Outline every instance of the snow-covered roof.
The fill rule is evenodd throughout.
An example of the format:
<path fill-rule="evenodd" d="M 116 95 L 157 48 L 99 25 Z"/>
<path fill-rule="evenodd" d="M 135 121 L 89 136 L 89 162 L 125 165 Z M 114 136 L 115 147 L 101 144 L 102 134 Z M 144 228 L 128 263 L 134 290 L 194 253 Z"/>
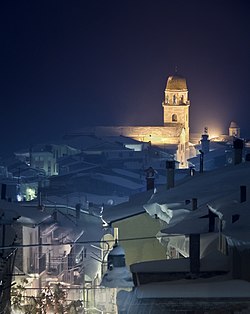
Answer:
<path fill-rule="evenodd" d="M 134 190 L 143 189 L 145 185 L 146 184 L 143 184 L 137 183 L 131 180 L 124 178 L 120 176 L 110 175 L 98 172 L 94 174 L 93 173 L 93 177 L 101 181 L 102 181 L 115 184 L 119 186 L 122 186 L 126 188 Z"/>
<path fill-rule="evenodd" d="M 221 203 L 216 204 L 216 202 L 212 202 L 208 205 L 211 210 L 217 214 L 220 218 L 222 222 L 222 233 L 226 238 L 227 242 L 230 246 L 234 246 L 238 247 L 238 249 L 242 250 L 250 248 L 250 211 L 249 213 L 250 206 L 249 202 L 250 198 L 250 193 L 249 188 L 246 195 L 248 197 L 246 202 L 241 203 L 237 201 L 236 196 L 233 200 L 233 194 L 231 201 L 228 197 L 221 200 Z M 234 222 L 233 217 L 237 218 Z"/>
<path fill-rule="evenodd" d="M 138 299 L 157 298 L 207 298 L 205 299 L 214 298 L 249 298 L 250 292 L 250 283 L 246 281 L 240 280 L 221 280 L 213 278 L 213 280 L 198 279 L 194 280 L 183 280 L 161 283 L 154 283 L 143 285 L 136 288 L 136 295 Z"/>
<path fill-rule="evenodd" d="M 213 171 L 200 174 L 200 173 L 192 177 L 188 177 L 182 181 L 177 182 L 174 188 L 166 190 L 159 189 L 151 198 L 148 202 L 149 205 L 154 203 L 163 204 L 169 209 L 191 209 L 191 200 L 195 197 L 198 201 L 198 207 L 204 205 L 206 206 L 208 202 L 212 202 L 214 200 L 218 200 L 226 196 L 231 197 L 232 194 L 240 190 L 240 185 L 250 185 L 250 163 L 245 163 L 236 166 L 232 165 Z M 238 200 L 240 196 L 240 191 L 238 195 Z"/>
<path fill-rule="evenodd" d="M 96 145 L 91 146 L 86 149 L 85 151 L 103 151 L 101 152 L 110 151 L 122 151 L 127 150 L 125 151 L 129 151 L 131 150 L 125 147 L 120 143 L 108 142 L 103 141 L 103 142 Z"/>
<path fill-rule="evenodd" d="M 25 225 L 31 225 L 31 226 L 40 224 L 45 221 L 49 219 L 51 215 L 47 213 L 42 211 L 37 207 L 32 208 L 28 207 L 23 207 L 18 203 L 14 203 L 8 202 L 4 200 L 0 200 L 0 211 L 5 214 L 2 216 L 2 220 L 7 224 L 16 222 Z"/>
<path fill-rule="evenodd" d="M 63 196 L 52 195 L 48 196 L 47 197 L 44 201 L 45 204 L 56 204 L 60 205 L 61 204 L 67 203 L 68 206 L 75 208 L 76 204 L 81 203 L 79 204 L 83 204 L 83 207 L 87 209 L 89 207 L 89 203 L 92 203 L 102 205 L 114 205 L 122 203 L 127 201 L 128 200 L 128 196 L 106 195 L 100 195 L 89 193 L 79 191 L 79 192 L 68 193 L 66 198 L 63 194 Z"/>
<path fill-rule="evenodd" d="M 90 135 L 91 133 L 85 135 L 79 131 L 80 132 L 75 132 L 75 134 L 69 134 L 65 136 L 64 137 L 62 140 L 57 141 L 57 143 L 61 144 L 65 144 L 70 146 L 76 148 L 83 150 L 90 146 L 96 145 L 102 142 L 102 140 L 93 135 Z"/>
<path fill-rule="evenodd" d="M 91 163 L 79 160 L 76 160 L 78 159 L 73 157 L 75 156 L 70 156 L 68 160 L 65 160 L 59 161 L 60 173 L 60 175 L 65 175 L 63 174 L 69 175 L 67 174 L 72 174 L 85 171 L 89 171 L 90 170 L 98 167 L 98 165 Z"/>
<path fill-rule="evenodd" d="M 112 142 L 123 143 L 121 144 L 127 145 L 131 144 L 134 145 L 140 145 L 144 144 L 143 142 L 136 140 L 132 138 L 121 135 L 117 136 L 108 136 L 103 138 L 106 140 Z"/>
<path fill-rule="evenodd" d="M 145 191 L 140 193 L 132 195 L 131 194 L 129 201 L 119 204 L 115 206 L 106 207 L 104 208 L 103 217 L 104 220 L 109 223 L 130 217 L 141 213 L 145 213 L 145 209 L 143 208 L 143 204 L 151 197 L 152 193 L 152 191 Z"/>
<path fill-rule="evenodd" d="M 140 178 L 140 174 L 137 172 L 130 171 L 125 169 L 115 168 L 111 169 L 114 170 L 112 171 L 118 174 L 126 177 L 135 179 L 139 180 Z"/>
<path fill-rule="evenodd" d="M 220 313 L 225 311 L 229 313 L 234 312 L 248 312 L 250 305 L 250 283 L 243 280 L 232 280 L 219 276 L 217 278 L 201 279 L 187 279 L 155 283 L 151 283 L 139 286 L 129 292 L 128 291 L 120 290 L 117 295 L 118 310 L 122 312 L 130 309 L 130 313 L 139 313 L 143 312 L 152 313 L 184 312 L 188 311 L 193 312 L 198 311 L 204 313 L 216 312 Z"/>
<path fill-rule="evenodd" d="M 181 181 L 176 182 L 176 187 L 167 190 L 165 186 L 158 187 L 154 194 L 152 191 L 146 191 L 132 196 L 129 201 L 110 208 L 104 208 L 103 219 L 108 222 L 112 222 L 120 220 L 143 213 L 147 211 L 153 218 L 157 217 L 169 224 L 169 227 L 162 230 L 162 233 L 173 234 L 208 233 L 208 218 L 200 218 L 208 214 L 208 204 L 215 206 L 223 205 L 226 200 L 228 206 L 230 202 L 235 206 L 235 202 L 239 203 L 240 193 L 240 185 L 250 185 L 250 163 L 245 163 L 236 166 L 232 165 L 214 171 L 196 174 L 194 177 L 188 177 Z M 199 207 L 196 211 L 192 211 L 192 198 L 197 198 Z M 176 227 L 168 228 L 176 225 Z"/>
<path fill-rule="evenodd" d="M 178 259 L 170 259 L 153 261 L 149 261 L 132 264 L 130 267 L 131 273 L 159 273 L 164 274 L 162 273 L 181 272 L 190 272 L 190 258 L 180 258 Z M 218 251 L 211 251 L 210 253 L 200 259 L 200 272 L 223 271 L 229 271 L 229 257 L 223 254 Z"/>

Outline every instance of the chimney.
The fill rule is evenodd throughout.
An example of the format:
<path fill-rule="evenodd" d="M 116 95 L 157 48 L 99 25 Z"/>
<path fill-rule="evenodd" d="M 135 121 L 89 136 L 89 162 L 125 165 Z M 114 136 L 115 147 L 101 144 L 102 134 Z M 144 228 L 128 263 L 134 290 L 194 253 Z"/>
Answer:
<path fill-rule="evenodd" d="M 77 203 L 75 207 L 76 211 L 76 219 L 80 219 L 80 215 L 82 206 L 82 204 L 78 203 L 78 205 Z"/>
<path fill-rule="evenodd" d="M 190 167 L 189 170 L 189 174 L 190 176 L 194 176 L 195 174 L 195 169 L 192 167 Z"/>
<path fill-rule="evenodd" d="M 246 186 L 240 186 L 240 203 L 246 202 Z"/>
<path fill-rule="evenodd" d="M 216 216 L 208 207 L 208 211 L 209 227 L 209 232 L 214 232 L 215 228 L 215 220 Z"/>
<path fill-rule="evenodd" d="M 201 142 L 200 140 L 201 144 L 201 149 L 204 153 L 205 154 L 209 152 L 210 140 L 208 139 L 209 135 L 208 134 L 208 130 L 206 126 L 204 129 L 204 133 L 202 135 Z"/>
<path fill-rule="evenodd" d="M 145 170 L 146 175 L 147 191 L 150 190 L 154 190 L 154 186 L 155 174 L 155 170 L 151 167 L 149 167 L 149 168 Z"/>
<path fill-rule="evenodd" d="M 232 224 L 239 220 L 240 216 L 239 214 L 234 214 L 231 216 L 231 220 Z"/>
<path fill-rule="evenodd" d="M 242 162 L 242 158 L 244 145 L 244 141 L 238 138 L 233 141 L 234 155 L 234 165 L 240 164 Z"/>
<path fill-rule="evenodd" d="M 30 143 L 29 150 L 29 161 L 30 167 L 33 167 L 33 163 L 32 156 L 33 158 L 32 154 L 32 150 L 33 148 L 31 144 Z"/>
<path fill-rule="evenodd" d="M 200 173 L 203 173 L 204 167 L 204 152 L 201 150 L 199 150 L 200 154 Z"/>
<path fill-rule="evenodd" d="M 197 198 L 192 198 L 192 210 L 196 210 L 198 207 L 198 205 Z"/>
<path fill-rule="evenodd" d="M 53 212 L 53 217 L 54 221 L 57 221 L 57 215 L 58 213 L 56 207 Z"/>
<path fill-rule="evenodd" d="M 189 249 L 190 267 L 190 271 L 191 275 L 195 275 L 195 276 L 199 273 L 200 269 L 200 234 L 190 234 L 189 237 Z M 197 210 L 198 206 L 197 198 L 192 198 L 192 211 Z"/>
<path fill-rule="evenodd" d="M 190 234 L 189 237 L 189 251 L 190 267 L 190 271 L 191 275 L 195 275 L 196 276 L 199 274 L 200 270 L 200 234 Z"/>
<path fill-rule="evenodd" d="M 167 189 L 173 188 L 175 183 L 174 180 L 175 182 L 175 161 L 173 160 L 167 160 L 166 162 L 167 178 Z"/>
<path fill-rule="evenodd" d="M 2 184 L 1 187 L 1 198 L 2 200 L 6 200 L 6 195 L 7 185 L 6 184 Z"/>
<path fill-rule="evenodd" d="M 42 191 L 41 193 L 40 189 L 38 185 L 38 209 L 43 210 L 44 209 L 42 199 Z"/>

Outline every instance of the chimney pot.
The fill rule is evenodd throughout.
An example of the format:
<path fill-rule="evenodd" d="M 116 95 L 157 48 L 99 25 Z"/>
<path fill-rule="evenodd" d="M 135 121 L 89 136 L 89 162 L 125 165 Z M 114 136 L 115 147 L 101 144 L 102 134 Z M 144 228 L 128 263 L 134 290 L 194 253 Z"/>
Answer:
<path fill-rule="evenodd" d="M 241 203 L 246 202 L 246 186 L 240 186 L 240 201 Z"/>
<path fill-rule="evenodd" d="M 240 164 L 242 162 L 242 158 L 244 145 L 244 141 L 238 138 L 236 139 L 235 139 L 233 143 L 234 153 L 234 165 Z"/>
<path fill-rule="evenodd" d="M 197 276 L 200 271 L 200 234 L 190 234 L 189 237 L 189 250 L 190 268 L 190 273 Z"/>
<path fill-rule="evenodd" d="M 2 184 L 1 187 L 1 198 L 2 200 L 6 200 L 6 195 L 7 185 L 6 184 Z"/>
<path fill-rule="evenodd" d="M 82 206 L 82 204 L 78 203 L 78 205 L 77 203 L 75 207 L 76 211 L 76 219 L 80 219 L 80 215 Z"/>
<path fill-rule="evenodd" d="M 198 207 L 198 205 L 197 198 L 192 198 L 192 210 L 196 210 Z"/>
<path fill-rule="evenodd" d="M 173 160 L 167 160 L 166 162 L 167 178 L 167 189 L 173 188 L 174 186 L 175 180 L 174 175 L 175 177 L 175 161 Z"/>

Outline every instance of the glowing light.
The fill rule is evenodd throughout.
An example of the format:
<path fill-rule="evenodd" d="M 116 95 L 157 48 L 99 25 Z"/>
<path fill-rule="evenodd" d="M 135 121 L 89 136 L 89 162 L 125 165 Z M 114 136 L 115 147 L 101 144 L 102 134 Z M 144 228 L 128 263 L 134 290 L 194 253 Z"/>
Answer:
<path fill-rule="evenodd" d="M 17 201 L 20 202 L 24 199 L 23 198 L 22 195 L 18 194 L 17 197 Z"/>
<path fill-rule="evenodd" d="M 209 134 L 209 138 L 212 139 L 219 137 L 221 134 L 218 132 L 214 132 L 214 131 L 210 133 Z"/>
<path fill-rule="evenodd" d="M 29 201 L 30 201 L 36 198 L 36 192 L 35 188 L 27 187 L 26 190 L 26 200 Z"/>
<path fill-rule="evenodd" d="M 209 130 L 207 132 L 209 136 L 209 139 L 213 139 L 219 137 L 223 134 L 222 129 L 220 126 L 214 125 L 208 125 L 207 129 Z"/>

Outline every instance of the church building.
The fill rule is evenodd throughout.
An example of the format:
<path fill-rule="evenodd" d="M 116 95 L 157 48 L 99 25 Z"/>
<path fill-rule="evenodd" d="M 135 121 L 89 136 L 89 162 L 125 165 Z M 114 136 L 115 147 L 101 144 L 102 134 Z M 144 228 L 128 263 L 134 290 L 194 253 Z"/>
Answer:
<path fill-rule="evenodd" d="M 177 75 L 168 77 L 164 97 L 164 101 L 162 102 L 163 112 L 163 126 L 99 126 L 95 128 L 94 132 L 96 136 L 123 136 L 130 137 L 139 141 L 145 142 L 149 142 L 153 145 L 157 145 L 166 149 L 170 149 L 175 152 L 175 157 L 178 162 L 180 168 L 187 168 L 187 153 L 189 145 L 189 112 L 190 102 L 188 96 L 188 92 L 186 79 Z"/>

